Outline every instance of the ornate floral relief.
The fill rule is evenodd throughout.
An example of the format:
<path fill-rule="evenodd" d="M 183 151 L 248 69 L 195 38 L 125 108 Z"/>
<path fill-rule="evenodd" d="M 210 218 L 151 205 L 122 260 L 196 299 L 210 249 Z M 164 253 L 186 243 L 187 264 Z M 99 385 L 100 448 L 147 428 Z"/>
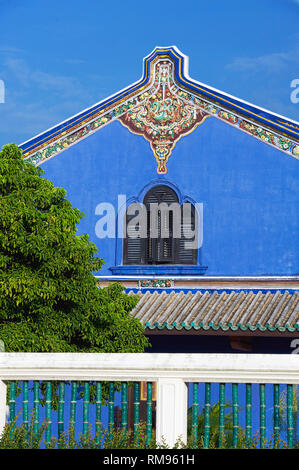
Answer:
<path fill-rule="evenodd" d="M 77 141 L 81 139 L 89 133 L 87 125 L 79 130 L 70 134 L 64 138 L 38 151 L 32 155 L 26 158 L 26 161 L 32 163 L 36 165 L 43 161 L 48 159 L 60 152 L 64 150 Z"/>
<path fill-rule="evenodd" d="M 231 113 L 221 110 L 219 110 L 218 115 L 221 119 L 225 120 L 235 125 L 238 121 L 238 117 Z"/>
<path fill-rule="evenodd" d="M 157 88 L 154 94 L 148 94 L 144 102 L 127 111 L 119 120 L 132 131 L 137 134 L 142 134 L 150 143 L 158 164 L 157 171 L 158 175 L 167 173 L 167 169 L 166 165 L 173 149 L 177 141 L 184 135 L 189 133 L 209 115 L 195 106 L 181 98 L 179 93 L 175 94 L 173 89 L 172 70 L 172 64 L 165 61 L 156 65 L 156 75 L 155 84 Z M 189 96 L 182 96 L 186 99 Z"/>
<path fill-rule="evenodd" d="M 36 165 L 44 161 L 61 152 L 76 142 L 81 140 L 88 135 L 107 124 L 111 121 L 116 119 L 123 114 L 129 109 L 135 106 L 139 103 L 139 100 L 144 100 L 146 93 L 142 93 L 144 94 L 137 96 L 133 99 L 121 104 L 113 109 L 103 113 L 97 118 L 92 120 L 89 124 L 84 126 L 80 129 L 73 132 L 66 136 L 61 138 L 64 133 L 61 134 L 60 139 L 58 139 L 54 142 L 28 156 L 24 154 L 26 161 L 27 161 Z"/>
<path fill-rule="evenodd" d="M 144 287 L 145 288 L 167 288 L 174 287 L 174 281 L 170 279 L 153 279 L 151 280 L 139 280 L 138 283 L 138 287 L 140 288 Z"/>
<path fill-rule="evenodd" d="M 276 135 L 271 132 L 264 129 L 258 126 L 243 120 L 240 120 L 239 127 L 249 132 L 260 139 L 265 142 L 273 145 L 281 149 L 286 151 L 290 149 L 292 142 L 285 138 Z"/>
<path fill-rule="evenodd" d="M 299 159 L 299 145 L 295 146 L 294 145 L 292 152 L 295 157 L 295 158 Z"/>
<path fill-rule="evenodd" d="M 27 161 L 37 165 L 50 158 L 62 152 L 68 148 L 104 126 L 117 119 L 134 133 L 143 135 L 149 141 L 158 164 L 157 173 L 162 174 L 167 173 L 167 162 L 177 141 L 183 136 L 191 132 L 209 116 L 214 116 L 231 125 L 251 134 L 257 139 L 273 146 L 299 160 L 299 146 L 296 142 L 262 127 L 258 124 L 245 120 L 233 112 L 222 108 L 217 104 L 198 96 L 192 92 L 182 89 L 173 81 L 174 63 L 167 59 L 159 59 L 151 66 L 151 81 L 147 88 L 131 94 L 127 99 L 116 102 L 110 107 L 101 110 L 80 124 L 74 125 L 67 133 L 63 132 L 54 138 L 29 151 L 24 153 L 24 157 Z"/>

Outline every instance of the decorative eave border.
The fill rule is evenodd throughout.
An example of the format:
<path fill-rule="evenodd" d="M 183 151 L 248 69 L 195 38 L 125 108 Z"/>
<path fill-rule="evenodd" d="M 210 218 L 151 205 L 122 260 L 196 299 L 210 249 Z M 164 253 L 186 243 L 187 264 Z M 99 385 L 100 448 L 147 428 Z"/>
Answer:
<path fill-rule="evenodd" d="M 128 87 L 61 123 L 18 146 L 23 150 L 24 159 L 38 165 L 66 149 L 95 132 L 101 127 L 118 118 L 131 108 L 140 103 L 147 97 L 155 92 L 154 84 L 155 80 L 154 72 L 156 60 L 171 60 L 174 64 L 174 79 L 178 88 L 176 91 L 181 98 L 208 113 L 238 128 L 264 142 L 294 157 L 299 159 L 299 123 L 270 112 L 196 81 L 190 78 L 188 74 L 188 57 L 181 53 L 176 46 L 164 48 L 158 47 L 143 60 L 143 75 L 141 79 Z"/>
<path fill-rule="evenodd" d="M 265 109 L 221 91 L 217 89 L 190 78 L 188 72 L 188 57 L 183 54 L 174 46 L 172 46 L 169 55 L 173 55 L 176 57 L 175 80 L 183 87 L 213 101 L 213 102 L 247 117 L 248 119 L 256 121 L 261 124 L 272 129 L 272 130 L 276 129 L 279 133 L 299 141 L 299 123 L 295 121 Z"/>
<path fill-rule="evenodd" d="M 187 331 L 192 330 L 201 330 L 208 331 L 206 330 L 221 331 L 253 331 L 251 332 L 259 331 L 263 332 L 267 331 L 276 332 L 299 332 L 299 324 L 297 323 L 292 327 L 288 325 L 283 326 L 277 325 L 274 326 L 268 325 L 263 326 L 259 324 L 253 325 L 249 323 L 245 325 L 238 323 L 237 325 L 233 325 L 229 323 L 226 326 L 220 323 L 216 325 L 212 323 L 206 324 L 201 323 L 197 325 L 193 323 L 189 324 L 182 323 L 178 324 L 176 322 L 169 324 L 165 321 L 162 325 L 157 322 L 150 324 L 150 322 L 146 322 L 144 327 L 154 331 L 156 329 L 161 330 L 175 330 L 179 331 L 183 330 Z"/>
<path fill-rule="evenodd" d="M 42 133 L 26 141 L 19 145 L 19 148 L 23 150 L 23 154 L 25 158 L 48 144 L 57 140 L 63 136 L 68 135 L 76 128 L 81 128 L 88 122 L 101 115 L 108 110 L 128 100 L 136 94 L 145 91 L 153 81 L 153 77 L 151 75 L 151 63 L 159 53 L 156 48 L 153 52 L 143 59 L 143 74 L 140 80 L 132 84 L 113 95 L 112 95 L 66 120 Z"/>

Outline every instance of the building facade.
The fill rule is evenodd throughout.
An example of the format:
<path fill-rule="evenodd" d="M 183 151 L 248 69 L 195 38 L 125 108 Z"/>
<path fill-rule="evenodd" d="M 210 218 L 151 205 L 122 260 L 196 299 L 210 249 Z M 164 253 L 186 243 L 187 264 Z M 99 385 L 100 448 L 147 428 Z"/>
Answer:
<path fill-rule="evenodd" d="M 133 313 L 142 323 L 151 340 L 153 352 L 295 352 L 299 345 L 299 160 L 299 124 L 291 120 L 222 92 L 188 77 L 188 58 L 175 47 L 157 48 L 143 60 L 143 73 L 141 79 L 128 87 L 20 145 L 26 160 L 43 167 L 46 177 L 56 185 L 65 189 L 72 204 L 84 213 L 78 233 L 86 233 L 99 249 L 99 256 L 105 260 L 104 268 L 97 275 L 100 288 L 111 282 L 121 282 L 129 293 L 140 294 L 140 300 Z"/>

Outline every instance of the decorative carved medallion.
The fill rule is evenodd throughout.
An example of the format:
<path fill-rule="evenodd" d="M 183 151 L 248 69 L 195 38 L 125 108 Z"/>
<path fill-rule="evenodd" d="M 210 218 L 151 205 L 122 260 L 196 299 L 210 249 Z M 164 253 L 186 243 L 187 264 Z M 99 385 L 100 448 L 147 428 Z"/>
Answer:
<path fill-rule="evenodd" d="M 152 94 L 148 92 L 144 94 L 144 101 L 130 110 L 120 117 L 120 121 L 132 131 L 137 134 L 141 134 L 149 141 L 158 164 L 157 173 L 162 174 L 167 173 L 166 164 L 177 141 L 184 135 L 189 133 L 209 115 L 185 100 L 176 94 L 177 90 L 174 84 L 172 76 L 172 69 L 173 65 L 168 61 L 163 61 L 156 64 L 155 92 Z"/>

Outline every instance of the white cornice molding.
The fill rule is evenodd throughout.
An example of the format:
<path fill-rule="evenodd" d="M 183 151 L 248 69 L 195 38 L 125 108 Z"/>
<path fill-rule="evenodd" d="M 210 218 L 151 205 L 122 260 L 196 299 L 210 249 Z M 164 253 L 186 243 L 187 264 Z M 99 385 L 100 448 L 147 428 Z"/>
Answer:
<path fill-rule="evenodd" d="M 0 353 L 0 380 L 62 380 L 115 381 L 156 381 L 160 379 L 180 379 L 186 382 L 260 383 L 299 384 L 299 355 L 293 354 L 191 354 L 147 353 L 132 354 L 80 353 Z"/>

